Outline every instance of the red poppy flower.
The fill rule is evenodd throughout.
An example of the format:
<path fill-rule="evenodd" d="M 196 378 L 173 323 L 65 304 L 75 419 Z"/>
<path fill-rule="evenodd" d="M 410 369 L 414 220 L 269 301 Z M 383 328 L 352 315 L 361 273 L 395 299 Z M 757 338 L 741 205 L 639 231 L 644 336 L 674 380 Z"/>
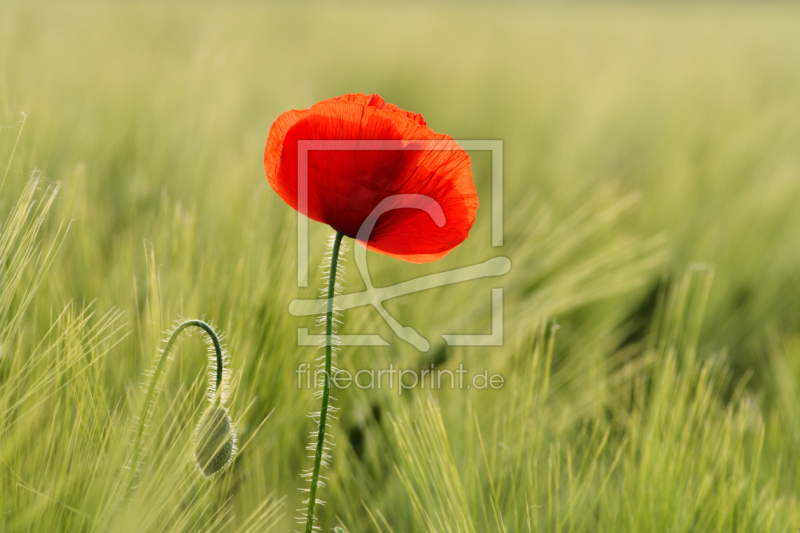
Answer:
<path fill-rule="evenodd" d="M 375 95 L 350 94 L 317 103 L 309 109 L 288 111 L 277 119 L 270 130 L 264 157 L 265 170 L 272 188 L 292 207 L 312 219 L 324 223 L 352 238 L 358 238 L 359 231 L 369 218 L 374 226 L 365 245 L 372 250 L 415 263 L 434 261 L 444 256 L 466 238 L 474 221 L 478 203 L 467 153 L 449 136 L 431 131 L 421 115 L 402 110 Z"/>

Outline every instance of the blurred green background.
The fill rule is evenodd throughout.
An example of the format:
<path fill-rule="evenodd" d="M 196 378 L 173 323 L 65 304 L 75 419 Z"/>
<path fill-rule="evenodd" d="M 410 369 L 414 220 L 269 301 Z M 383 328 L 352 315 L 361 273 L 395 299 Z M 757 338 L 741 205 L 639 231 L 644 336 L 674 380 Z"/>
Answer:
<path fill-rule="evenodd" d="M 340 391 L 341 417 L 333 423 L 336 446 L 320 526 L 351 531 L 796 531 L 800 525 L 800 412 L 800 267 L 800 8 L 790 3 L 390 3 L 3 2 L 0 12 L 0 167 L 11 161 L 0 195 L 0 325 L 0 464 L 4 531 L 143 531 L 290 530 L 299 501 L 313 392 L 297 388 L 295 369 L 318 353 L 296 343 L 296 327 L 313 327 L 314 321 L 288 315 L 289 301 L 318 294 L 317 270 L 308 289 L 295 288 L 295 213 L 270 190 L 261 164 L 267 133 L 280 112 L 350 92 L 377 93 L 399 107 L 423 114 L 431 128 L 457 138 L 504 140 L 505 247 L 490 248 L 490 161 L 487 154 L 471 154 L 482 207 L 470 238 L 443 261 L 421 267 L 370 254 L 372 278 L 381 285 L 506 254 L 514 266 L 506 277 L 397 298 L 386 308 L 431 341 L 432 351 L 422 354 L 395 337 L 370 309 L 345 314 L 342 333 L 377 332 L 393 342 L 390 348 L 345 348 L 337 361 L 341 368 L 426 367 L 488 369 L 507 377 L 502 391 Z M 191 469 L 191 434 L 203 403 L 205 365 L 200 341 L 186 339 L 170 366 L 152 418 L 150 443 L 134 498 L 120 496 L 120 483 L 145 373 L 176 316 L 205 316 L 226 333 L 234 379 L 230 401 L 244 449 L 227 473 L 210 483 Z M 505 287 L 505 347 L 447 349 L 438 334 L 489 331 L 489 286 Z M 311 264 L 320 264 L 329 229 L 312 222 Z M 62 184 L 49 213 L 38 222 L 35 216 L 56 181 Z M 37 269 L 37 256 L 61 244 L 46 273 Z M 364 287 L 348 261 L 348 292 Z"/>

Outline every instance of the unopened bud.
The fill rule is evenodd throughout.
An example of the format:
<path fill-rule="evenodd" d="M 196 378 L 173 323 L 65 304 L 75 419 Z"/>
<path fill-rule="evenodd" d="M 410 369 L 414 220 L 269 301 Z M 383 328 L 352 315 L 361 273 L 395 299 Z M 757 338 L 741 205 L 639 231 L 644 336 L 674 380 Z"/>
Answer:
<path fill-rule="evenodd" d="M 196 431 L 194 452 L 196 464 L 200 471 L 205 477 L 210 478 L 222 471 L 232 460 L 236 452 L 236 434 L 229 411 L 215 401 L 206 411 L 201 418 Z"/>

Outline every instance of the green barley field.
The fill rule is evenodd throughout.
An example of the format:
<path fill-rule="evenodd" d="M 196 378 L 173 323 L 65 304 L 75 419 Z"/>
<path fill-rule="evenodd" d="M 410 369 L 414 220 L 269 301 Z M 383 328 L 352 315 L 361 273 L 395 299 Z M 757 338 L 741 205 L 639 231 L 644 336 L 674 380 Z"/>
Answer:
<path fill-rule="evenodd" d="M 470 152 L 481 205 L 470 237 L 442 261 L 420 266 L 369 253 L 372 281 L 382 286 L 503 256 L 512 260 L 505 276 L 450 285 L 386 301 L 387 312 L 431 342 L 426 353 L 399 339 L 372 307 L 346 311 L 340 334 L 379 334 L 390 346 L 344 346 L 337 366 L 354 374 L 362 369 L 457 370 L 503 376 L 502 387 L 356 387 L 335 391 L 337 418 L 330 423 L 334 446 L 318 523 L 323 532 L 798 532 L 800 521 L 800 7 L 791 3 L 555 2 L 448 3 L 50 2 L 1 0 L 0 16 L 0 532 L 283 532 L 300 530 L 312 419 L 319 402 L 297 373 L 322 353 L 314 346 L 298 346 L 298 327 L 320 334 L 315 318 L 290 315 L 291 300 L 317 297 L 323 286 L 322 260 L 331 228 L 310 223 L 310 286 L 297 288 L 297 215 L 268 187 L 262 155 L 271 124 L 281 113 L 349 92 L 377 93 L 404 109 L 422 113 L 431 128 L 459 139 L 503 140 L 504 246 L 492 247 L 492 159 L 488 152 Z M 221 331 L 229 354 L 228 406 L 237 429 L 239 452 L 227 470 L 209 481 L 192 464 L 195 428 L 207 404 L 207 347 L 199 334 L 180 338 L 162 372 L 136 454 L 133 449 L 151 372 L 172 327 L 180 317 L 206 319 Z M 503 290 L 503 346 L 448 346 L 441 334 L 492 332 L 492 287 Z M 345 292 L 365 290 L 348 242 Z"/>

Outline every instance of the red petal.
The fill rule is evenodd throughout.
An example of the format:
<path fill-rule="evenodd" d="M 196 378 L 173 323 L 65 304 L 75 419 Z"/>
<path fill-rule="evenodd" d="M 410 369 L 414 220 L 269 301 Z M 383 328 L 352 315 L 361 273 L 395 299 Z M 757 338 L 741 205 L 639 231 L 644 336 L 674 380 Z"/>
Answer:
<path fill-rule="evenodd" d="M 369 238 L 368 248 L 412 262 L 427 262 L 441 258 L 466 238 L 475 218 L 478 202 L 471 174 L 469 157 L 449 136 L 436 133 L 426 127 L 423 116 L 401 110 L 376 95 L 368 96 L 356 94 L 319 102 L 309 109 L 283 113 L 273 125 L 267 143 L 264 164 L 271 186 L 293 208 L 298 209 L 298 141 L 352 140 L 365 142 L 355 143 L 352 150 L 313 150 L 308 152 L 308 207 L 301 211 L 312 219 L 323 222 L 353 238 L 373 211 L 384 199 L 398 195 L 421 195 L 436 201 L 444 215 L 444 224 L 440 228 L 418 201 L 406 197 L 399 208 L 386 212 L 380 216 Z M 364 144 L 370 141 L 386 141 L 375 146 Z M 399 145 L 414 149 L 399 150 Z M 434 141 L 425 144 L 413 141 Z"/>

